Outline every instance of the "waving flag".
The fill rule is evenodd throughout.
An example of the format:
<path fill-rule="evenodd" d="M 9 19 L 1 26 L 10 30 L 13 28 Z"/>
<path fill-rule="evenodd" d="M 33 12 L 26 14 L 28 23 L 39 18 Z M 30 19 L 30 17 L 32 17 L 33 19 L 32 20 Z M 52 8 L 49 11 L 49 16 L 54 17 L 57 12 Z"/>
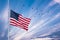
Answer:
<path fill-rule="evenodd" d="M 23 29 L 28 30 L 28 27 L 31 19 L 29 18 L 23 17 L 22 15 L 15 12 L 11 10 L 10 15 L 10 25 L 11 25 L 22 28 Z"/>

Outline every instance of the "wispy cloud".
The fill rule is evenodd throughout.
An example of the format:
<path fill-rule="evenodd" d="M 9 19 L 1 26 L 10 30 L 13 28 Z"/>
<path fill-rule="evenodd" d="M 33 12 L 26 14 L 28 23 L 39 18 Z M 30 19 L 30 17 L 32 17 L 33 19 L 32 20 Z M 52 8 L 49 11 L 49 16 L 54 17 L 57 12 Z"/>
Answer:
<path fill-rule="evenodd" d="M 44 26 L 50 23 L 59 17 L 60 13 L 56 13 L 56 15 L 54 15 L 55 11 L 60 7 L 58 6 L 54 7 L 54 10 L 51 9 L 51 10 L 48 9 L 57 3 L 55 1 L 51 1 L 47 6 L 46 5 L 42 12 L 40 11 L 38 12 L 36 9 L 38 7 L 35 5 L 36 3 L 35 1 L 30 8 L 27 13 L 30 15 L 28 16 L 32 18 L 36 18 L 33 16 L 36 16 L 36 14 L 38 19 L 38 14 L 37 16 L 38 13 L 40 12 L 41 13 L 45 13 L 43 15 L 39 16 L 39 18 L 40 16 L 39 21 L 35 22 L 35 21 L 37 20 L 33 19 L 30 25 L 29 26 L 29 30 L 27 32 L 22 30 L 17 29 L 19 28 L 14 28 L 12 27 L 10 32 L 9 30 L 10 35 L 8 36 L 12 37 L 9 39 L 15 40 L 19 40 L 23 38 L 28 38 L 28 39 L 33 36 L 33 35 L 39 31 L 43 31 L 38 29 L 43 29 Z M 55 27 L 54 30 L 52 32 L 48 32 L 47 34 L 43 32 L 42 37 L 44 35 L 45 37 L 48 33 L 48 35 L 54 31 L 55 31 Z M 34 9 L 30 9 L 33 7 L 34 7 Z M 34 21 L 35 23 L 34 25 L 33 23 Z M 49 11 L 49 12 L 46 11 L 50 10 Z M 54 26 L 53 24 L 52 27 Z M 37 3 L 38 3 L 38 2 L 37 1 Z M 40 9 L 40 8 L 39 7 L 39 9 Z M 52 15 L 54 16 L 51 16 Z M 37 29 L 37 27 L 38 27 L 38 28 Z M 57 27 L 57 29 L 58 29 L 58 28 Z M 45 29 L 45 31 L 46 31 L 46 30 Z M 49 29 L 49 31 L 50 31 L 50 30 Z M 14 33 L 13 34 L 13 32 L 14 32 Z M 31 16 L 32 16 L 32 17 L 31 17 Z"/>

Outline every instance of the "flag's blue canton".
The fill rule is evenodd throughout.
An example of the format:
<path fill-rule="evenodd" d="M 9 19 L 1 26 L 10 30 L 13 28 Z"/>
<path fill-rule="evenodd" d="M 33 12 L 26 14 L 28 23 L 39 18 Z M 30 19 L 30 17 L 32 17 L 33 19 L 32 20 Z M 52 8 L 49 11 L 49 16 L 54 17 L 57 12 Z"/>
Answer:
<path fill-rule="evenodd" d="M 19 14 L 11 10 L 10 17 L 15 19 L 18 20 L 18 18 Z"/>

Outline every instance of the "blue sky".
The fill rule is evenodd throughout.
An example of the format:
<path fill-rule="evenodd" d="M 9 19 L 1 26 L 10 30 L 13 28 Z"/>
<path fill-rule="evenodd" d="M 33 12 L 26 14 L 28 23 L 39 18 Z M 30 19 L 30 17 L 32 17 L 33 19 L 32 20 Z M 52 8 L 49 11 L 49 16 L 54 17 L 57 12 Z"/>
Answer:
<path fill-rule="evenodd" d="M 7 3 L 9 1 L 5 0 L 0 0 L 0 12 L 1 12 Z"/>
<path fill-rule="evenodd" d="M 8 3 L 8 1 L 6 0 L 0 0 L 0 40 L 8 40 L 7 33 L 8 35 L 7 25 L 6 27 L 7 24 L 6 19 L 7 17 L 4 18 L 5 11 L 4 11 L 6 7 L 6 6 Z"/>
<path fill-rule="evenodd" d="M 58 38 L 56 37 L 60 38 L 60 34 L 57 33 L 60 33 L 60 17 L 59 19 L 60 15 L 60 3 L 58 1 L 54 0 L 9 0 L 9 7 L 8 5 L 8 1 L 6 0 L 0 0 L 0 39 L 3 40 L 8 40 L 6 39 L 9 37 L 10 40 L 17 40 L 15 39 L 20 40 L 28 40 L 26 39 L 30 40 L 36 38 L 47 38 L 45 37 L 52 38 Z M 28 27 L 30 28 L 28 29 L 30 30 L 26 31 L 20 28 L 10 25 L 9 24 L 8 20 L 9 16 L 8 9 L 12 10 L 18 13 L 23 15 L 25 17 L 31 18 L 31 21 L 29 26 Z M 7 33 L 8 35 L 9 33 L 8 37 L 7 36 Z M 8 30 L 9 28 L 9 32 Z M 1 5 L 2 5 L 2 6 L 1 7 Z M 3 39 L 3 38 L 4 38 L 5 39 Z"/>
<path fill-rule="evenodd" d="M 53 38 L 57 37 L 55 38 L 59 37 L 60 37 L 60 36 L 57 36 L 60 35 L 60 34 L 58 34 L 58 31 L 60 33 L 59 30 L 60 32 L 60 24 L 59 26 L 60 22 L 59 20 L 60 20 L 59 16 L 60 14 L 60 3 L 58 2 L 55 1 L 57 0 L 11 0 L 9 1 L 10 3 L 10 9 L 11 9 L 18 13 L 24 15 L 22 16 L 31 18 L 31 23 L 30 23 L 28 32 L 27 32 L 20 28 L 16 28 L 12 26 L 9 28 L 11 28 L 10 33 L 10 39 L 14 40 L 18 39 L 19 40 L 19 39 L 24 40 L 31 39 L 32 37 L 32 39 L 36 38 L 40 37 L 38 38 L 43 37 L 41 38 L 45 37 L 43 38 L 47 37 L 49 38 Z M 15 32 L 12 31 L 16 30 L 15 31 Z M 54 34 L 55 32 L 55 36 Z M 16 34 L 16 32 L 17 32 L 17 33 Z M 21 35 L 20 36 L 20 34 L 21 34 Z M 14 35 L 14 36 L 13 37 L 13 35 Z M 25 36 L 24 37 L 24 35 L 25 35 Z"/>

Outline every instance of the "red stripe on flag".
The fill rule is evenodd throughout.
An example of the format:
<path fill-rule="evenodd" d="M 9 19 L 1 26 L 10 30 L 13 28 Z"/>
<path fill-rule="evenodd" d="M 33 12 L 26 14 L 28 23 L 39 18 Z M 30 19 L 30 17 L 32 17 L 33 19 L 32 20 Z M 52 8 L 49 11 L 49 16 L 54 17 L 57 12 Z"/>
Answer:
<path fill-rule="evenodd" d="M 28 30 L 28 26 L 30 22 L 31 19 L 27 18 L 25 18 L 21 15 L 19 15 L 18 20 L 14 19 L 15 18 L 10 18 L 10 23 L 11 25 L 20 27 L 26 30 Z"/>

